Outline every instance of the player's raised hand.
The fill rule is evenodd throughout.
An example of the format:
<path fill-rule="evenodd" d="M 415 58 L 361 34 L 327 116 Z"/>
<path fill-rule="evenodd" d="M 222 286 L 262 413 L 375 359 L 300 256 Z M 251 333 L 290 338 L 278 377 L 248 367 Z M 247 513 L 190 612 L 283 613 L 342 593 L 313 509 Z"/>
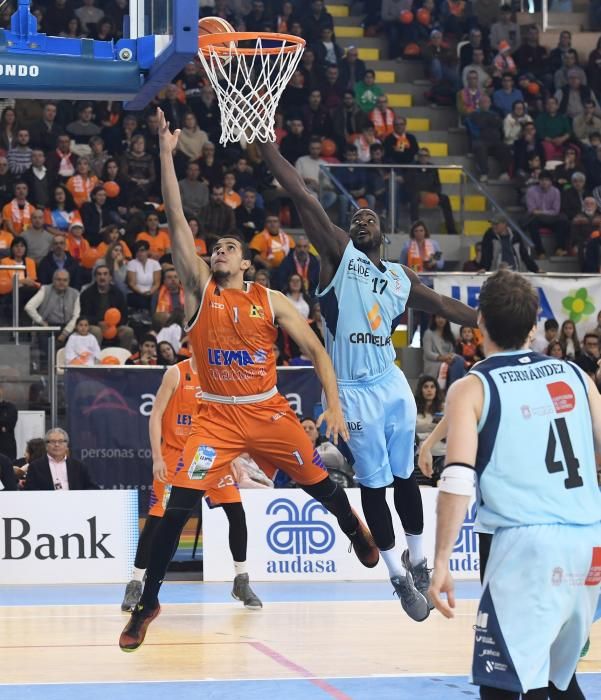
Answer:
<path fill-rule="evenodd" d="M 438 611 L 442 613 L 447 618 L 453 618 L 455 605 L 454 582 L 450 572 L 447 566 L 440 566 L 436 565 L 434 569 L 429 590 L 429 594 L 433 603 Z M 446 593 L 446 600 L 442 597 Z"/>
<path fill-rule="evenodd" d="M 418 459 L 418 464 L 419 468 L 422 472 L 427 478 L 432 478 L 433 472 L 433 459 L 431 450 L 427 443 L 428 442 L 423 442 L 420 447 Z"/>
<path fill-rule="evenodd" d="M 326 426 L 326 437 L 332 440 L 335 445 L 337 445 L 339 436 L 347 442 L 349 439 L 349 431 L 340 406 L 327 408 L 318 418 L 316 422 L 316 427 L 319 428 L 325 420 Z"/>
<path fill-rule="evenodd" d="M 153 479 L 155 479 L 162 483 L 166 483 L 167 479 L 167 469 L 166 465 L 162 457 L 153 460 Z"/>
<path fill-rule="evenodd" d="M 158 131 L 159 137 L 159 142 L 161 150 L 165 149 L 170 153 L 174 151 L 177 145 L 180 133 L 180 129 L 176 129 L 173 133 L 170 131 L 169 124 L 166 119 L 163 111 L 159 108 L 157 108 L 157 114 L 159 121 L 159 127 Z"/>

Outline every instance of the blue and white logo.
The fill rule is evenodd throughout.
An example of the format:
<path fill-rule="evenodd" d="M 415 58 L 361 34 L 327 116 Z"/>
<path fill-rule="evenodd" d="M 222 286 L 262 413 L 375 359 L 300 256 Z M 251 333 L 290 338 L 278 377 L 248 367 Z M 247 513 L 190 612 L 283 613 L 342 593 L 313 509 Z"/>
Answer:
<path fill-rule="evenodd" d="M 479 571 L 480 565 L 478 538 L 474 528 L 476 517 L 476 503 L 474 503 L 467 513 L 465 520 L 454 546 L 450 562 L 450 570 L 454 572 L 465 571 Z"/>
<path fill-rule="evenodd" d="M 267 562 L 267 573 L 290 573 L 335 572 L 335 561 L 316 558 L 330 551 L 334 546 L 336 537 L 334 528 L 319 516 L 329 514 L 324 506 L 314 500 L 307 501 L 300 509 L 291 499 L 279 498 L 267 505 L 266 514 L 272 516 L 283 516 L 268 528 L 266 534 L 267 544 L 272 551 L 281 558 Z"/>

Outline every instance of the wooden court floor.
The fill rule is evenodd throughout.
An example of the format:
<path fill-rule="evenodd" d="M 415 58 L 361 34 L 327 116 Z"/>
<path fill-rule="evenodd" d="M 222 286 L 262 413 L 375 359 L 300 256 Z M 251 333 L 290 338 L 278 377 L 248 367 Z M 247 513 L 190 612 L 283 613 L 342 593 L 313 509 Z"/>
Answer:
<path fill-rule="evenodd" d="M 162 613 L 150 627 L 144 646 L 130 655 L 119 650 L 116 640 L 128 617 L 119 611 L 119 597 L 112 603 L 45 604 L 42 591 L 39 605 L 0 605 L 0 656 L 2 660 L 1 684 L 103 684 L 141 682 L 170 682 L 220 680 L 352 678 L 463 675 L 469 673 L 476 605 L 475 597 L 458 601 L 456 618 L 449 622 L 435 612 L 422 624 L 409 620 L 395 599 L 381 595 L 388 587 L 378 588 L 374 599 L 344 600 L 318 599 L 324 596 L 298 596 L 301 600 L 276 600 L 272 602 L 263 594 L 265 607 L 260 611 L 246 611 L 235 600 L 227 601 L 227 587 L 223 585 L 223 602 L 214 599 L 200 603 L 176 602 L 167 583 L 164 588 Z M 580 663 L 580 672 L 601 673 L 601 623 L 593 626 L 589 656 Z M 323 694 L 341 698 L 353 695 Z M 6 687 L 0 684 L 0 700 Z M 196 590 L 208 585 L 196 584 Z M 598 695 L 601 699 L 601 675 Z"/>

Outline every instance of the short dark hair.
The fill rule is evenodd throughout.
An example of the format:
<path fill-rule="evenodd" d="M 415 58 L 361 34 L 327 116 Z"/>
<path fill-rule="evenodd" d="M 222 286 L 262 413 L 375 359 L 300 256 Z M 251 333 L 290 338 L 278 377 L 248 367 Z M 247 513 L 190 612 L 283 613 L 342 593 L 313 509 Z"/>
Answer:
<path fill-rule="evenodd" d="M 215 245 L 221 240 L 228 239 L 232 239 L 238 242 L 241 246 L 242 254 L 243 259 L 252 261 L 253 257 L 250 249 L 248 244 L 244 238 L 236 233 L 221 236 L 215 241 Z"/>
<path fill-rule="evenodd" d="M 81 315 L 81 316 L 78 317 L 76 321 L 76 325 L 78 325 L 81 321 L 85 321 L 89 323 L 90 323 L 89 318 L 86 316 Z"/>
<path fill-rule="evenodd" d="M 538 294 L 529 282 L 520 274 L 507 270 L 500 270 L 486 280 L 481 289 L 479 300 L 479 309 L 483 317 L 489 337 L 499 348 L 508 349 L 520 348 L 525 342 L 537 319 L 539 304 Z"/>
<path fill-rule="evenodd" d="M 141 339 L 139 344 L 140 348 L 144 343 L 148 342 L 151 342 L 157 345 L 157 339 L 155 335 L 149 333 L 144 335 Z"/>
<path fill-rule="evenodd" d="M 544 324 L 544 330 L 546 331 L 553 330 L 557 330 L 559 329 L 559 325 L 557 320 L 553 318 L 551 319 L 547 319 Z"/>
<path fill-rule="evenodd" d="M 588 332 L 584 335 L 583 339 L 583 343 L 585 343 L 587 338 L 591 337 L 597 339 L 595 340 L 599 341 L 599 336 L 594 332 Z"/>

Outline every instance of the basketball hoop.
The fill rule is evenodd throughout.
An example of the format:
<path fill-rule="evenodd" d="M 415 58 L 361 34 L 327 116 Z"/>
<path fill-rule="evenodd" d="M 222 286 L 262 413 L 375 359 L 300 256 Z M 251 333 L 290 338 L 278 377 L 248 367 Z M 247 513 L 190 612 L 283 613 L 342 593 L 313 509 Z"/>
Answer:
<path fill-rule="evenodd" d="M 257 140 L 264 142 L 275 140 L 275 112 L 283 91 L 300 61 L 305 45 L 304 39 L 291 35 L 275 33 L 240 32 L 206 34 L 199 37 L 199 58 L 216 93 L 221 113 L 222 132 L 219 143 L 238 142 L 244 136 L 249 143 Z"/>

